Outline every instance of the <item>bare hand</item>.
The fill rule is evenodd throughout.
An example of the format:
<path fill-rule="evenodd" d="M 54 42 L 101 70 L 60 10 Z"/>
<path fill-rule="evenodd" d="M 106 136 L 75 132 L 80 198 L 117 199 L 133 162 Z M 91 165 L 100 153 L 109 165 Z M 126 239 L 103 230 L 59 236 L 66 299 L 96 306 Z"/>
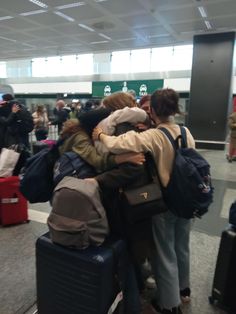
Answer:
<path fill-rule="evenodd" d="M 15 104 L 13 104 L 12 108 L 12 112 L 15 113 L 19 111 L 20 109 L 19 105 Z"/>
<path fill-rule="evenodd" d="M 143 153 L 136 153 L 130 152 L 132 153 L 127 153 L 116 155 L 115 158 L 116 163 L 119 164 L 123 163 L 128 162 L 138 165 L 142 165 L 145 161 L 145 157 Z"/>
<path fill-rule="evenodd" d="M 95 127 L 92 134 L 92 138 L 95 142 L 95 140 L 99 140 L 99 136 L 102 132 L 103 134 L 103 132 L 102 128 L 99 127 Z"/>
<path fill-rule="evenodd" d="M 149 126 L 143 123 L 139 123 L 135 125 L 136 129 L 137 127 L 138 129 L 143 131 L 148 129 L 149 127 Z"/>

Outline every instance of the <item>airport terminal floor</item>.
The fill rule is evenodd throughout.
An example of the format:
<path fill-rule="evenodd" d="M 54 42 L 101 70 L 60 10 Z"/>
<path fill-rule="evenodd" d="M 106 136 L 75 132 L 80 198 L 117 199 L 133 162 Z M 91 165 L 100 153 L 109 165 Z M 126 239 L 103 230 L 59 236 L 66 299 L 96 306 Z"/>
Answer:
<path fill-rule="evenodd" d="M 182 306 L 183 314 L 224 314 L 225 312 L 217 307 L 209 304 L 208 297 L 211 293 L 212 284 L 221 233 L 228 223 L 228 212 L 230 205 L 235 198 L 236 192 L 236 162 L 228 163 L 224 151 L 206 150 L 202 150 L 201 153 L 210 163 L 213 182 L 215 189 L 214 198 L 214 202 L 211 206 L 209 212 L 200 220 L 193 221 L 191 236 L 191 278 L 192 298 L 190 304 Z M 38 237 L 47 231 L 46 219 L 50 210 L 49 204 L 45 203 L 41 204 L 29 204 L 29 211 L 30 223 L 23 224 L 9 227 L 0 227 L 0 314 L 37 314 L 36 300 L 35 255 L 35 242 Z"/>

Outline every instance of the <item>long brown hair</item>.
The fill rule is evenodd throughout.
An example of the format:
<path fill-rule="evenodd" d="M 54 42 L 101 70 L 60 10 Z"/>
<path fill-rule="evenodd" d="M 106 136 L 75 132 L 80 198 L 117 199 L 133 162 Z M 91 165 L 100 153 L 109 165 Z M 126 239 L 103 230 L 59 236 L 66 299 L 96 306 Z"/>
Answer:
<path fill-rule="evenodd" d="M 105 107 L 113 111 L 127 107 L 133 107 L 135 106 L 135 102 L 134 98 L 130 94 L 122 92 L 115 92 L 109 96 L 105 97 L 102 102 Z"/>

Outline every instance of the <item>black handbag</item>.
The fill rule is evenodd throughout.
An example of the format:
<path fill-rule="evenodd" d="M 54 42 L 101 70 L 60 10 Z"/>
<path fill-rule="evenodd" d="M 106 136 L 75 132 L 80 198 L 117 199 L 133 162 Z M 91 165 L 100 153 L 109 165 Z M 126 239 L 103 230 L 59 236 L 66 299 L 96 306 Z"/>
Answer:
<path fill-rule="evenodd" d="M 167 207 L 163 199 L 160 181 L 157 173 L 155 164 L 152 157 L 149 154 L 148 158 L 146 155 L 146 168 L 148 172 L 150 178 L 150 182 L 144 185 L 136 187 L 124 189 L 120 190 L 120 198 L 122 210 L 123 215 L 125 220 L 129 223 L 135 223 L 144 220 L 149 219 L 153 216 L 167 211 Z"/>

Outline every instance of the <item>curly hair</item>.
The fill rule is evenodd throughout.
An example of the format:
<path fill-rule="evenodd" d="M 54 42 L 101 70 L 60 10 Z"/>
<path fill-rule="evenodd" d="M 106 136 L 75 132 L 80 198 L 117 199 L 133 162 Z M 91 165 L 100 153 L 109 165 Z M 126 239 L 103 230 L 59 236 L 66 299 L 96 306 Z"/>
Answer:
<path fill-rule="evenodd" d="M 179 101 L 179 95 L 175 90 L 167 88 L 159 90 L 156 90 L 151 96 L 151 106 L 157 116 L 166 118 L 167 117 L 171 115 L 176 115 L 174 114 L 180 113 L 178 101 Z"/>
<path fill-rule="evenodd" d="M 105 107 L 113 111 L 127 107 L 133 107 L 135 106 L 135 102 L 134 98 L 130 94 L 122 92 L 115 92 L 109 96 L 105 97 L 102 102 Z"/>

